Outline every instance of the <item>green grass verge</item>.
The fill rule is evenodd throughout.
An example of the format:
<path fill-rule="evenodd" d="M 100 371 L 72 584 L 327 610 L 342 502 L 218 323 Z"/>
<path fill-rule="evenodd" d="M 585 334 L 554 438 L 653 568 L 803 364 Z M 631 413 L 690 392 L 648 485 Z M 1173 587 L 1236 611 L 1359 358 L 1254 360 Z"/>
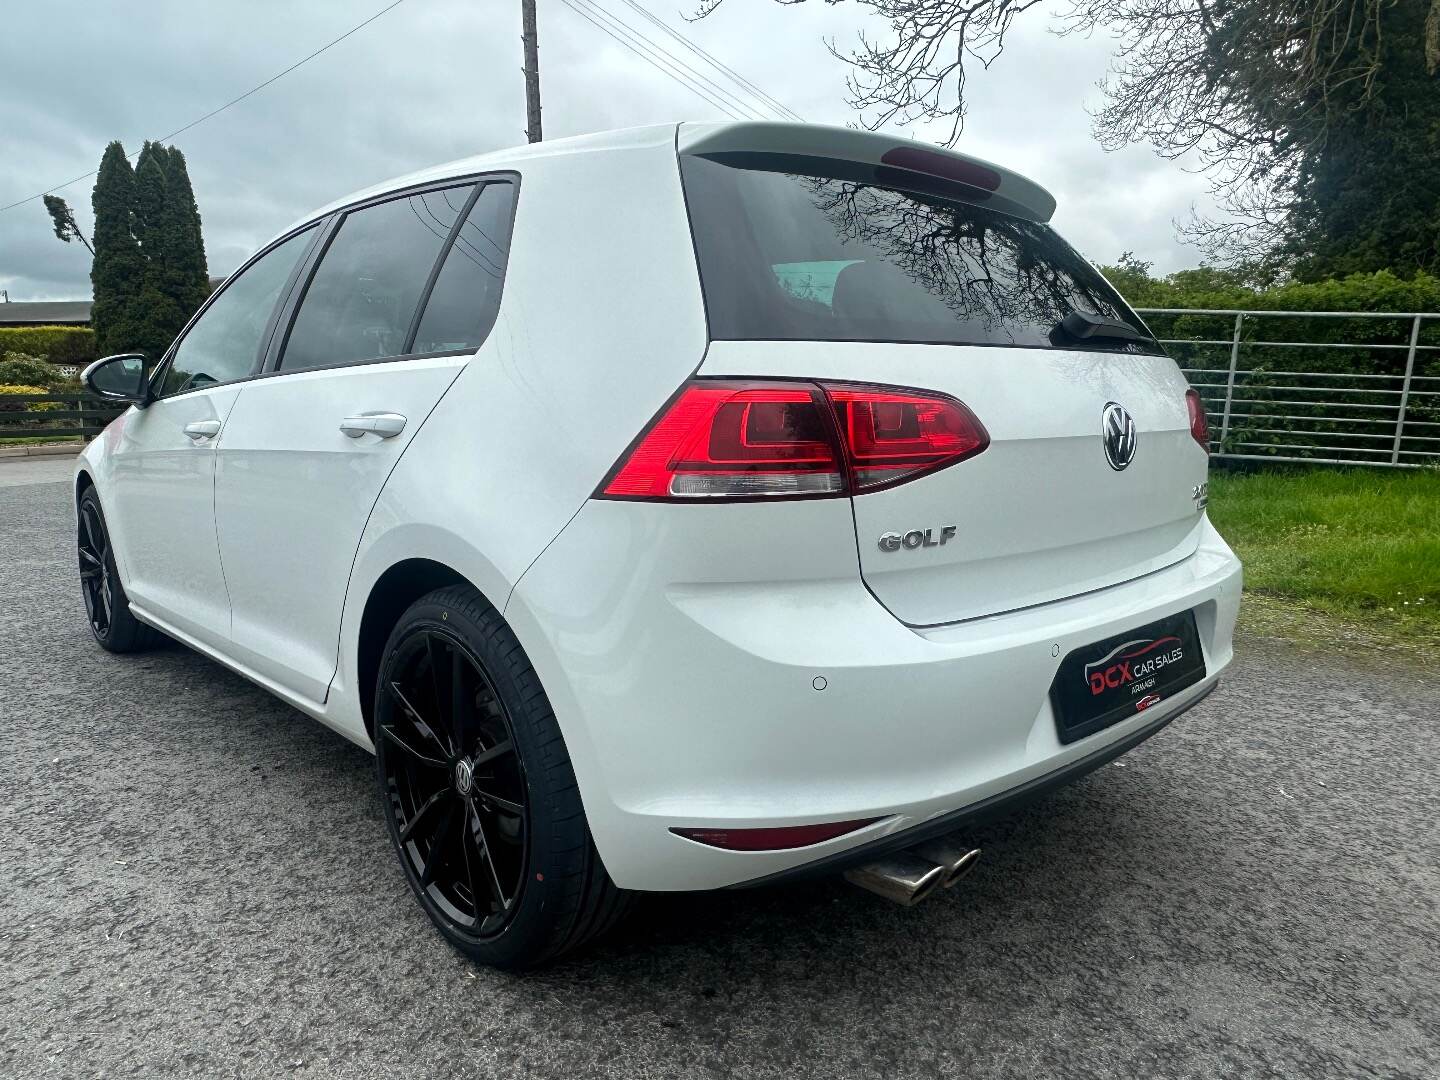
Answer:
<path fill-rule="evenodd" d="M 45 436 L 11 437 L 0 437 L 0 447 L 11 446 L 36 445 L 77 442 L 85 441 L 79 436 Z"/>
<path fill-rule="evenodd" d="M 1297 602 L 1312 610 L 1401 641 L 1440 641 L 1440 471 L 1331 470 L 1318 469 L 1234 474 L 1216 469 L 1210 479 L 1210 518 L 1245 563 L 1245 590 L 1258 596 Z"/>

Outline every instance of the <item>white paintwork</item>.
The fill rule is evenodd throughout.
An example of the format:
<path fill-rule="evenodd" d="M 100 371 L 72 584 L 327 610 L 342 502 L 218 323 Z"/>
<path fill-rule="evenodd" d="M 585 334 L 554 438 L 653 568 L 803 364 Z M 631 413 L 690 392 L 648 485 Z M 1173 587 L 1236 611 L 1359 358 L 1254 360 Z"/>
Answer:
<path fill-rule="evenodd" d="M 785 825 L 894 814 L 873 830 L 894 831 L 979 800 L 1080 757 L 1199 697 L 1228 664 L 1241 583 L 1239 563 L 1207 522 L 1196 554 L 1171 568 L 1092 594 L 920 634 L 897 621 L 863 588 L 832 502 L 788 503 L 779 528 L 764 514 L 778 505 L 650 506 L 592 501 L 525 576 L 506 610 L 566 725 L 566 739 L 585 797 L 587 816 L 609 871 L 621 885 L 652 889 L 707 888 L 784 869 L 858 841 L 860 834 L 801 852 L 720 853 L 672 835 L 668 828 Z M 1188 607 L 1196 607 L 1210 677 L 1146 714 L 1067 746 L 1059 745 L 1048 697 L 1059 654 Z"/>
<path fill-rule="evenodd" d="M 1229 662 L 1240 565 L 1188 498 L 1206 463 L 1185 429 L 1184 385 L 1170 360 L 960 347 L 710 342 L 676 160 L 676 144 L 883 153 L 881 137 L 800 129 L 673 125 L 549 143 L 436 167 L 363 194 L 502 168 L 521 175 L 510 259 L 497 323 L 477 353 L 266 376 L 131 409 L 85 450 L 77 465 L 98 487 L 136 613 L 363 745 L 369 745 L 357 679 L 359 625 L 376 581 L 401 560 L 424 558 L 452 567 L 503 612 L 539 673 L 566 738 L 597 847 L 618 885 L 641 889 L 715 888 L 797 865 L 996 794 L 1092 752 L 1203 693 Z M 981 457 L 892 490 L 851 499 L 718 505 L 645 504 L 591 499 L 595 486 L 667 399 L 693 372 L 856 379 L 945 390 L 970 404 L 996 441 Z M 1066 747 L 1058 743 L 1047 695 L 1058 654 L 1172 612 L 1195 607 L 1210 678 L 1150 712 Z M 885 818 L 865 831 L 797 852 L 729 853 L 677 838 L 671 827 L 799 824 L 873 815 Z M 1134 503 L 1129 519 L 1085 513 L 1086 490 L 1103 484 L 1098 407 L 1110 398 L 1128 405 L 1142 428 L 1137 464 L 1101 495 Z M 961 523 L 956 547 L 882 557 L 871 549 L 879 532 Z M 396 435 L 342 433 L 344 420 L 370 412 L 406 417 Z M 1037 201 L 1037 186 L 1005 172 L 1002 190 Z M 223 425 L 216 437 L 191 441 L 183 427 L 211 419 Z"/>
<path fill-rule="evenodd" d="M 246 382 L 230 417 L 217 456 L 215 514 L 221 559 L 231 599 L 231 648 L 239 660 L 313 702 L 323 702 L 337 663 L 337 615 L 344 603 L 353 555 L 379 493 L 416 432 L 464 365 L 464 358 L 444 357 L 295 372 Z M 392 438 L 368 433 L 353 439 L 339 429 L 346 416 L 380 409 L 406 417 L 405 427 Z"/>
<path fill-rule="evenodd" d="M 754 342 L 720 341 L 711 346 L 701 373 L 789 376 L 895 383 L 946 392 L 963 401 L 985 424 L 992 444 L 976 458 L 901 485 L 853 499 L 862 572 L 873 593 L 904 623 L 920 626 L 940 624 L 1037 604 L 1108 586 L 1172 564 L 1195 551 L 1199 524 L 1191 489 L 1207 478 L 1207 455 L 1192 438 L 1184 396 L 1188 385 L 1172 359 L 1162 356 L 907 344 Z M 1101 443 L 1101 414 L 1109 401 L 1118 401 L 1134 416 L 1140 435 L 1135 460 L 1121 473 L 1108 466 Z M 952 524 L 957 534 L 943 546 L 921 551 L 881 551 L 877 541 L 883 533 L 931 529 L 933 537 Z"/>
<path fill-rule="evenodd" d="M 241 392 L 234 384 L 200 390 L 156 403 L 144 410 L 129 410 L 116 420 L 97 443 L 106 449 L 106 477 L 99 490 L 125 588 L 133 601 L 204 641 L 220 644 L 229 638 L 229 602 L 216 539 L 214 485 L 216 454 L 224 423 Z M 215 437 L 192 437 L 185 429 L 198 423 L 218 428 Z M 90 458 L 97 444 L 93 442 L 83 456 Z"/>

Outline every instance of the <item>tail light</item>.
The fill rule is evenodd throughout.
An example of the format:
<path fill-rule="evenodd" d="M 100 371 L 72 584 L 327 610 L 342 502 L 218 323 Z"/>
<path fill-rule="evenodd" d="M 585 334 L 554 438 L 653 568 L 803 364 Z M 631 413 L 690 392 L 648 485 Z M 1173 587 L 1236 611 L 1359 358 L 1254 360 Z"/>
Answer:
<path fill-rule="evenodd" d="M 947 396 L 915 392 L 826 386 L 825 390 L 833 406 L 849 461 L 852 490 L 858 493 L 882 488 L 978 454 L 988 446 L 988 435 L 976 417 L 963 404 Z"/>
<path fill-rule="evenodd" d="M 1192 437 L 1208 454 L 1210 449 L 1210 440 L 1208 420 L 1202 398 L 1198 391 L 1192 388 L 1186 391 L 1186 400 Z"/>
<path fill-rule="evenodd" d="M 601 485 L 600 496 L 625 499 L 687 499 L 833 496 L 879 490 L 979 454 L 990 441 L 980 421 L 960 402 L 941 393 L 830 383 L 693 380 L 656 419 Z"/>
<path fill-rule="evenodd" d="M 804 383 L 778 384 L 697 381 L 689 384 L 616 467 L 603 486 L 603 495 L 625 498 L 689 498 L 834 494 L 844 490 L 843 468 L 825 412 L 824 398 L 818 388 Z"/>

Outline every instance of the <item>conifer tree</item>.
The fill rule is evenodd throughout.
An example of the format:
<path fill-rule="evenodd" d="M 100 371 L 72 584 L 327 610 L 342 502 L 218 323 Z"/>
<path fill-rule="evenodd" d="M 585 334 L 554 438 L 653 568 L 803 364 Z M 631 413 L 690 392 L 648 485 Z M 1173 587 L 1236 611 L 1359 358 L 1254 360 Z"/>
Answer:
<path fill-rule="evenodd" d="M 170 288 L 169 198 L 164 165 L 167 155 L 165 148 L 156 143 L 146 142 L 137 158 L 135 172 L 134 234 L 139 243 L 145 265 L 139 293 L 143 314 L 143 334 L 133 347 L 157 359 L 166 351 L 188 317 Z"/>
<path fill-rule="evenodd" d="M 209 277 L 200 217 L 183 154 L 177 147 L 171 146 L 166 150 L 165 169 L 167 184 L 167 214 L 170 249 L 167 256 L 170 276 L 169 291 L 187 314 L 192 314 L 209 295 Z"/>
<path fill-rule="evenodd" d="M 94 297 L 92 321 L 101 355 L 133 349 L 145 337 L 140 292 L 143 285 L 145 260 L 133 230 L 133 208 L 135 204 L 135 177 L 120 141 L 108 145 L 103 155 L 92 197 L 94 217 L 93 239 L 95 252 L 91 273 Z"/>
<path fill-rule="evenodd" d="M 121 144 L 115 141 L 105 150 L 93 197 L 95 213 L 95 257 L 92 268 L 95 302 L 92 317 L 101 353 L 141 351 L 158 360 L 208 294 L 208 276 L 199 216 L 184 159 L 179 149 L 146 141 L 132 170 Z"/>

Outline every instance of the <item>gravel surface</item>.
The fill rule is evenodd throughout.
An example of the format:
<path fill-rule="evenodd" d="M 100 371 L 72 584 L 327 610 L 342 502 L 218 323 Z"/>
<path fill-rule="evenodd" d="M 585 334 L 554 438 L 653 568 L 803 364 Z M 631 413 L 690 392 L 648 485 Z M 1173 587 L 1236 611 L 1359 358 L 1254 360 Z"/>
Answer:
<path fill-rule="evenodd" d="M 90 642 L 75 579 L 67 487 L 47 471 L 4 462 L 0 483 L 0 973 L 0 1076 L 429 1076 L 643 1077 L 1440 1076 L 1440 737 L 1440 681 L 1379 659 L 1332 663 L 1266 639 L 1247 639 L 1233 673 L 1206 703 L 1122 760 L 975 836 L 987 854 L 964 885 L 908 911 L 834 881 L 759 891 L 656 897 L 603 945 L 536 974 L 512 977 L 472 966 L 442 943 L 409 895 L 384 835 L 369 756 L 222 668 L 177 645 L 141 657 L 111 658 Z"/>

